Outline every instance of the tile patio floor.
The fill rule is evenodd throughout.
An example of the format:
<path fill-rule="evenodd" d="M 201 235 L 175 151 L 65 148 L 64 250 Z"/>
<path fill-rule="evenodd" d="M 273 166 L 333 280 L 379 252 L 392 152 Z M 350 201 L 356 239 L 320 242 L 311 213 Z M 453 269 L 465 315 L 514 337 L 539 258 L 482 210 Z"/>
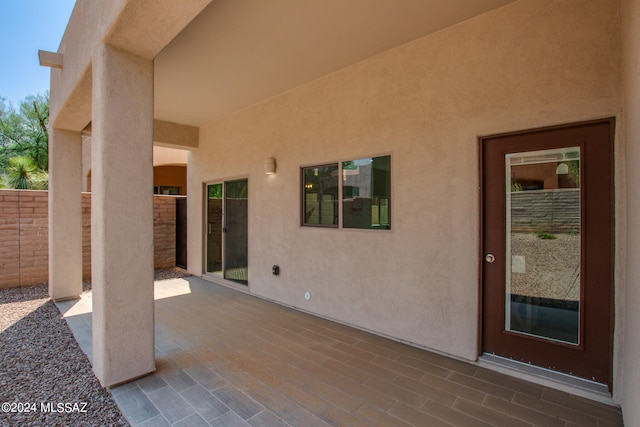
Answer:
<path fill-rule="evenodd" d="M 623 425 L 619 409 L 509 377 L 478 366 L 437 355 L 290 309 L 193 277 L 156 282 L 156 373 L 110 390 L 124 414 L 133 426 L 404 426 L 610 426 Z M 91 358 L 91 294 L 86 292 L 81 300 L 58 303 L 82 348 Z"/>

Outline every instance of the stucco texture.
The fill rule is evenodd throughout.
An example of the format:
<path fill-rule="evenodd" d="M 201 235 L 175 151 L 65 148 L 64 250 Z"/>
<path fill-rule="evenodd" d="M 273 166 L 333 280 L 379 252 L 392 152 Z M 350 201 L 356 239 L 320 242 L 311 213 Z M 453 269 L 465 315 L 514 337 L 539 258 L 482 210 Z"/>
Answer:
<path fill-rule="evenodd" d="M 623 70 L 625 94 L 625 144 L 627 183 L 626 191 L 627 201 L 627 223 L 626 236 L 628 258 L 626 262 L 626 283 L 624 293 L 624 317 L 617 326 L 624 331 L 623 343 L 624 347 L 621 377 L 623 385 L 622 404 L 626 425 L 640 425 L 640 407 L 637 403 L 640 395 L 640 326 L 640 313 L 638 309 L 640 301 L 640 189 L 637 184 L 640 180 L 640 173 L 637 168 L 640 163 L 640 0 L 624 0 L 622 9 L 623 23 L 623 34 L 625 58 Z"/>
<path fill-rule="evenodd" d="M 92 104 L 93 129 L 92 144 L 92 210 L 91 214 L 93 314 L 92 318 L 94 371 L 103 386 L 111 386 L 146 374 L 155 370 L 153 303 L 153 263 L 154 256 L 152 187 L 153 183 L 153 119 L 153 65 L 151 61 L 121 51 L 109 46 L 105 46 L 95 52 L 93 65 L 95 73 Z"/>
<path fill-rule="evenodd" d="M 249 248 L 250 292 L 374 332 L 468 360 L 476 360 L 479 350 L 479 171 L 478 136 L 618 115 L 621 105 L 620 82 L 619 13 L 610 0 L 523 0 L 391 50 L 201 127 L 199 148 L 191 152 L 188 175 L 190 195 L 202 194 L 203 183 L 242 177 L 249 177 Z M 392 154 L 392 231 L 320 229 L 300 226 L 300 167 L 378 155 Z M 203 197 L 189 198 L 189 271 L 201 275 L 203 251 Z M 267 177 L 262 169 L 265 157 L 277 158 L 277 174 Z M 280 265 L 281 275 L 271 276 L 272 264 Z M 306 291 L 313 295 L 309 302 L 303 298 Z"/>

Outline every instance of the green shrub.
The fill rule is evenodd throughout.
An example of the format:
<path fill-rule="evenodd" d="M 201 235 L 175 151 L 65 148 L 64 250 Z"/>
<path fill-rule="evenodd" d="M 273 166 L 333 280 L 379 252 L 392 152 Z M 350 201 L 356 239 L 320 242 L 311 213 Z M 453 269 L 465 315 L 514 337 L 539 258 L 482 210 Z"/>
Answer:
<path fill-rule="evenodd" d="M 540 239 L 547 240 L 552 240 L 557 239 L 557 236 L 554 235 L 545 231 L 541 231 L 537 233 L 536 232 L 536 236 Z"/>

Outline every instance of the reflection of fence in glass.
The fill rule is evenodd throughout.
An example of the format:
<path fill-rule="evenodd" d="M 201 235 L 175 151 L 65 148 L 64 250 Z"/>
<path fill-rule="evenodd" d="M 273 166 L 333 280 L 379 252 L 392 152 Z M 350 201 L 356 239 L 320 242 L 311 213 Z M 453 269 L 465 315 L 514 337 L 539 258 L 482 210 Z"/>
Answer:
<path fill-rule="evenodd" d="M 391 180 L 391 156 L 382 156 L 357 160 L 343 163 L 343 228 L 390 229 Z"/>
<path fill-rule="evenodd" d="M 580 188 L 572 189 L 555 189 L 511 192 L 511 232 L 531 232 L 566 233 L 574 234 L 580 232 Z"/>
<path fill-rule="evenodd" d="M 337 202 L 333 196 L 329 194 L 310 193 L 306 195 L 305 212 L 305 224 L 331 225 L 335 224 L 335 212 L 337 208 Z"/>
<path fill-rule="evenodd" d="M 387 198 L 374 197 L 372 201 L 372 217 L 371 222 L 373 226 L 389 226 L 389 199 Z"/>
<path fill-rule="evenodd" d="M 207 216 L 207 272 L 222 275 L 222 197 L 222 185 L 219 183 L 220 191 L 220 198 L 211 197 L 208 199 Z M 209 186 L 209 194 L 216 194 L 217 189 L 213 186 Z"/>
<path fill-rule="evenodd" d="M 391 183 L 391 160 L 390 156 L 377 157 L 346 161 L 339 164 L 306 167 L 302 169 L 303 190 L 303 202 L 302 225 L 338 226 L 339 218 L 339 210 L 338 199 L 341 192 L 342 207 L 341 220 L 342 228 L 383 229 L 390 229 Z"/>
<path fill-rule="evenodd" d="M 304 212 L 303 225 L 318 225 L 337 226 L 338 208 L 337 200 L 338 198 L 338 165 L 334 165 L 311 167 L 303 169 Z"/>
<path fill-rule="evenodd" d="M 361 228 L 365 229 L 378 228 L 390 228 L 390 199 L 378 197 L 356 197 L 343 200 L 343 214 L 344 212 L 343 225 L 344 228 Z"/>

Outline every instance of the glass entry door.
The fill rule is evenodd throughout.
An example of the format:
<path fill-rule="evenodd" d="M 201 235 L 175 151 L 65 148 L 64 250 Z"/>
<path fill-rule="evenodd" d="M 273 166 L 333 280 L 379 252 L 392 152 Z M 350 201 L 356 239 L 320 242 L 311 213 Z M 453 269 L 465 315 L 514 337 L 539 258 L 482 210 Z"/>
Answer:
<path fill-rule="evenodd" d="M 228 181 L 229 182 L 211 184 L 207 185 L 206 252 L 206 272 L 244 285 L 248 285 L 248 183 L 247 179 Z"/>
<path fill-rule="evenodd" d="M 609 385 L 611 381 L 613 274 L 613 146 L 614 123 L 611 119 L 600 121 L 492 137 L 482 138 L 483 173 L 482 180 L 483 204 L 483 278 L 482 351 Z"/>
<path fill-rule="evenodd" d="M 576 345 L 580 343 L 581 267 L 581 236 L 580 147 L 567 147 L 547 150 L 505 154 L 506 237 L 505 278 L 505 330 L 537 337 Z"/>

